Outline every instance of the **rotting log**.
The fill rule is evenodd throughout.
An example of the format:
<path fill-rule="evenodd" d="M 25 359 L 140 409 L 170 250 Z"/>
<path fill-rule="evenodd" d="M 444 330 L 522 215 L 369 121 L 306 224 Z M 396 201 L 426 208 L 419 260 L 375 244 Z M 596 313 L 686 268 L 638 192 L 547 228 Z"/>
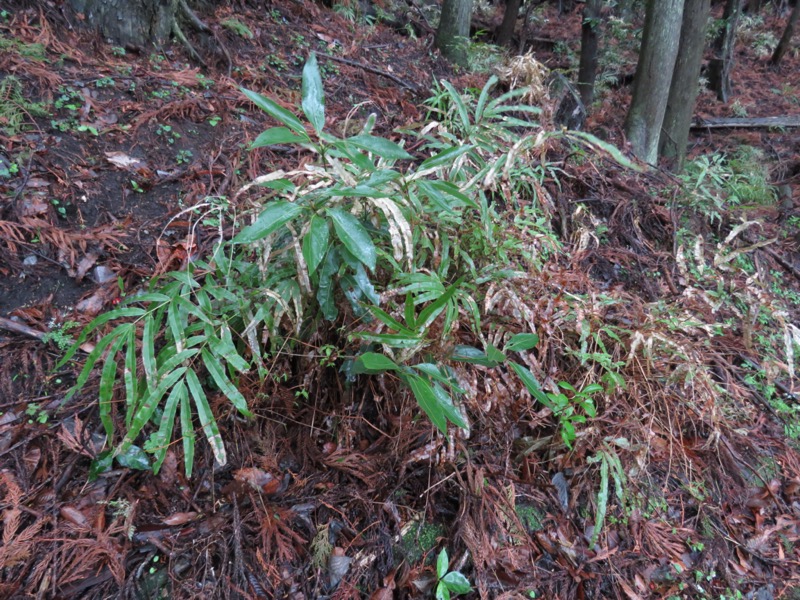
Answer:
<path fill-rule="evenodd" d="M 692 125 L 692 129 L 751 128 L 791 128 L 800 127 L 800 115 L 787 115 L 785 116 L 746 118 L 709 118 L 707 119 L 697 118 Z"/>

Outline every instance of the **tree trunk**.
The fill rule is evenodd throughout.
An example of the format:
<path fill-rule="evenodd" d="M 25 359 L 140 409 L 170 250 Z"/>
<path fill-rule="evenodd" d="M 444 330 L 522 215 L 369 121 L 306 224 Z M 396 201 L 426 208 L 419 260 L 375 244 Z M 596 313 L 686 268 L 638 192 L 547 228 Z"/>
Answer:
<path fill-rule="evenodd" d="M 746 11 L 750 14 L 757 15 L 761 11 L 763 0 L 747 0 Z"/>
<path fill-rule="evenodd" d="M 507 0 L 506 7 L 504 13 L 503 20 L 498 30 L 496 41 L 499 46 L 509 46 L 512 40 L 521 3 L 521 0 Z"/>
<path fill-rule="evenodd" d="M 741 8 L 741 0 L 727 0 L 723 15 L 724 27 L 713 43 L 714 56 L 709 63 L 709 81 L 711 89 L 715 91 L 719 100 L 726 103 L 731 93 L 731 85 L 730 76 L 733 65 L 733 57 L 736 34 Z"/>
<path fill-rule="evenodd" d="M 680 39 L 680 31 L 684 4 L 684 0 L 648 0 L 643 37 L 634 83 L 633 95 L 625 126 L 626 134 L 636 156 L 649 163 L 655 164 L 658 156 L 659 141 Z"/>
<path fill-rule="evenodd" d="M 794 33 L 794 29 L 800 17 L 800 0 L 797 0 L 787 23 L 786 27 L 780 40 L 770 60 L 770 64 L 777 67 L 780 63 L 783 57 L 788 50 L 791 44 L 792 37 Z"/>
<path fill-rule="evenodd" d="M 598 58 L 599 33 L 601 14 L 602 0 L 587 0 L 584 9 L 583 14 L 580 61 L 577 86 L 580 92 L 582 102 L 588 112 L 593 100 Z"/>
<path fill-rule="evenodd" d="M 106 38 L 117 45 L 142 48 L 152 44 L 160 44 L 166 42 L 172 30 L 179 0 L 68 0 L 74 11 L 84 14 L 87 23 L 96 29 Z"/>
<path fill-rule="evenodd" d="M 631 20 L 634 11 L 633 10 L 634 0 L 618 0 L 615 5 L 614 14 L 619 18 L 627 22 Z"/>
<path fill-rule="evenodd" d="M 675 169 L 678 173 L 682 169 L 686 155 L 689 131 L 698 90 L 698 85 L 705 43 L 705 37 L 710 9 L 710 0 L 685 0 L 679 50 L 673 73 L 660 143 L 660 156 L 675 159 Z"/>
<path fill-rule="evenodd" d="M 468 66 L 467 45 L 468 47 L 472 7 L 472 0 L 444 0 L 440 20 L 435 39 L 435 44 L 446 58 L 459 65 L 464 67 Z"/>

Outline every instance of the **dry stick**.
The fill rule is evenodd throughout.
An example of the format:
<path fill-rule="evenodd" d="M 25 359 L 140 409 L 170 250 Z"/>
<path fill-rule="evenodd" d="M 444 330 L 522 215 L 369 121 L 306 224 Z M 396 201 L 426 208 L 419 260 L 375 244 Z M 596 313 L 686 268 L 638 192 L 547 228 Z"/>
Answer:
<path fill-rule="evenodd" d="M 0 329 L 4 329 L 15 333 L 33 338 L 41 341 L 46 333 L 31 328 L 21 323 L 6 318 L 0 317 Z"/>
<path fill-rule="evenodd" d="M 386 71 L 355 61 L 320 52 L 318 52 L 318 55 L 344 64 L 362 69 L 382 76 L 392 80 L 403 87 L 412 91 L 418 93 L 418 88 L 412 84 L 405 81 Z"/>

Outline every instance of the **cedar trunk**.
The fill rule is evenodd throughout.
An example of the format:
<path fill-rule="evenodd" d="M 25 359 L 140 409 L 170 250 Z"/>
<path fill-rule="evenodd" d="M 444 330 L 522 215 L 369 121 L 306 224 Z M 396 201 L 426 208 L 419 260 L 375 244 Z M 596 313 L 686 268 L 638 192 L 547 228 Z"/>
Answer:
<path fill-rule="evenodd" d="M 686 156 L 688 137 L 696 98 L 705 42 L 705 36 L 710 8 L 710 0 L 685 0 L 679 50 L 673 73 L 660 143 L 660 156 L 675 159 L 675 171 L 681 171 Z"/>
<path fill-rule="evenodd" d="M 505 8 L 503 20 L 498 31 L 496 41 L 499 46 L 509 46 L 512 40 L 521 3 L 521 0 L 508 0 Z"/>
<path fill-rule="evenodd" d="M 642 45 L 635 75 L 633 95 L 625 126 L 626 134 L 632 146 L 634 154 L 648 163 L 655 164 L 658 156 L 659 141 L 680 39 L 680 32 L 684 4 L 684 0 L 648 0 Z"/>
<path fill-rule="evenodd" d="M 580 60 L 577 85 L 585 108 L 588 112 L 593 100 L 598 58 L 599 34 L 602 0 L 587 0 L 584 8 L 583 15 Z"/>
<path fill-rule="evenodd" d="M 786 27 L 780 40 L 769 62 L 774 66 L 778 66 L 780 63 L 784 55 L 790 47 L 792 38 L 794 33 L 794 29 L 800 18 L 800 0 L 797 0 L 787 23 Z"/>
<path fill-rule="evenodd" d="M 726 103 L 731 93 L 731 75 L 734 59 L 734 48 L 737 28 L 741 11 L 741 0 L 727 0 L 723 14 L 724 26 L 713 43 L 714 56 L 709 63 L 709 81 L 711 89 L 715 91 L 719 100 Z"/>
<path fill-rule="evenodd" d="M 454 63 L 464 67 L 468 66 L 467 45 L 468 47 L 472 8 L 472 0 L 444 0 L 440 20 L 435 39 L 435 43 L 444 56 Z"/>
<path fill-rule="evenodd" d="M 84 15 L 87 23 L 99 31 L 105 38 L 118 45 L 142 48 L 149 45 L 165 43 L 172 31 L 179 0 L 68 0 L 73 10 Z"/>

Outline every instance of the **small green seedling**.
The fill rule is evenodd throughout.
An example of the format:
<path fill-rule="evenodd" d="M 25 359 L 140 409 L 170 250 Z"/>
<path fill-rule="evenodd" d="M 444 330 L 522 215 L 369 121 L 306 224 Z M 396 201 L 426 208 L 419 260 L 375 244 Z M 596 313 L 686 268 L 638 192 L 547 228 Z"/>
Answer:
<path fill-rule="evenodd" d="M 448 571 L 449 567 L 449 561 L 446 549 L 442 549 L 437 558 L 436 568 L 437 576 L 437 582 L 435 596 L 437 600 L 448 600 L 453 596 L 469 593 L 472 589 L 470 584 L 466 577 L 459 571 Z"/>

